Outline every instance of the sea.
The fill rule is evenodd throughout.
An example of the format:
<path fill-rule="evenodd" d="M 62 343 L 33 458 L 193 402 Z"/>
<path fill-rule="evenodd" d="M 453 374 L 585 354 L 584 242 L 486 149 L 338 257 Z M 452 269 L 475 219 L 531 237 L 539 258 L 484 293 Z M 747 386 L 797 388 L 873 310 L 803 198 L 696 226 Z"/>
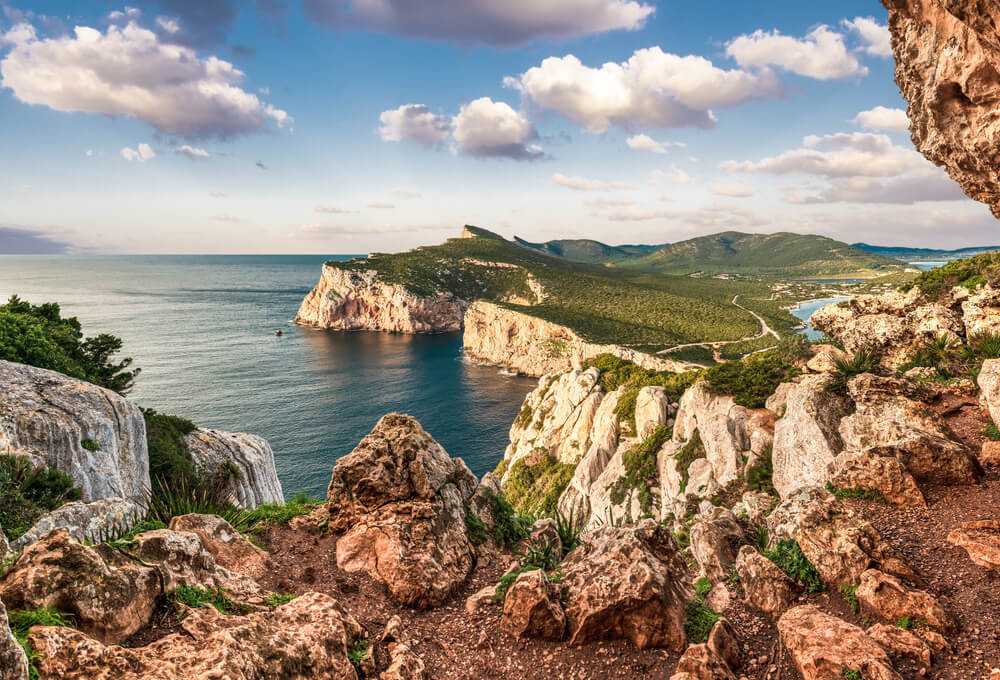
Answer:
<path fill-rule="evenodd" d="M 16 294 L 32 303 L 59 302 L 65 315 L 78 316 L 86 336 L 106 332 L 123 338 L 124 351 L 142 371 L 129 398 L 143 406 L 189 419 L 204 427 L 258 434 L 269 440 L 286 497 L 301 491 L 324 498 L 334 462 L 351 451 L 384 414 L 395 411 L 412 414 L 452 456 L 462 457 L 477 477 L 494 468 L 502 459 L 510 428 L 525 396 L 537 382 L 463 360 L 461 333 L 418 336 L 364 332 L 332 332 L 299 327 L 292 322 L 301 301 L 318 280 L 324 260 L 351 259 L 352 255 L 310 256 L 35 256 L 0 256 L 0 297 Z"/>

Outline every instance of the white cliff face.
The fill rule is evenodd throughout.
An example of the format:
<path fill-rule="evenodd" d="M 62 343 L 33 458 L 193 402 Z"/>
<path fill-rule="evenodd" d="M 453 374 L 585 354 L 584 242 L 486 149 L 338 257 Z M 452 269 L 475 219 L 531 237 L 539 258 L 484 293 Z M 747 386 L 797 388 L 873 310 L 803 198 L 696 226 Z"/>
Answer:
<path fill-rule="evenodd" d="M 83 502 L 107 498 L 121 498 L 143 505 L 150 484 L 145 422 L 139 408 L 114 392 L 55 372 L 0 360 L 0 452 L 27 455 L 34 463 L 57 469 L 71 476 L 81 489 Z"/>
<path fill-rule="evenodd" d="M 281 485 L 276 472 L 273 452 L 267 440 L 255 435 L 243 433 L 234 433 L 199 428 L 185 437 L 192 460 L 199 469 L 213 472 L 228 464 L 234 467 L 235 473 L 230 479 L 227 488 L 237 506 L 250 509 L 269 503 L 282 503 L 284 499 Z"/>
<path fill-rule="evenodd" d="M 569 328 L 484 301 L 476 301 L 465 312 L 463 342 L 466 355 L 474 361 L 502 366 L 528 376 L 540 376 L 581 366 L 583 362 L 600 354 L 609 353 L 651 370 L 681 372 L 692 369 L 690 364 L 660 358 L 617 345 L 603 345 L 586 342 Z"/>
<path fill-rule="evenodd" d="M 352 271 L 324 264 L 319 283 L 304 299 L 295 319 L 297 323 L 330 330 L 363 330 L 396 332 L 412 334 L 456 331 L 462 328 L 463 315 L 470 302 L 444 292 L 428 297 L 415 296 L 403 286 L 382 282 L 375 271 Z"/>

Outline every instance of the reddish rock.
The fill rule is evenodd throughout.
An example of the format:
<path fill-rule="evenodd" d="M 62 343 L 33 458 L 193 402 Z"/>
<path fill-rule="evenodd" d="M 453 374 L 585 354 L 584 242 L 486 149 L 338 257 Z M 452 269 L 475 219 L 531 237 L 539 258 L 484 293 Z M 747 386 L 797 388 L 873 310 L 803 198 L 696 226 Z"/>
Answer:
<path fill-rule="evenodd" d="M 206 549 L 198 535 L 194 533 L 160 529 L 139 534 L 134 538 L 138 545 L 131 552 L 145 564 L 154 565 L 160 573 L 165 593 L 170 592 L 182 585 L 224 589 L 235 597 L 246 598 L 260 595 L 262 590 L 252 578 L 222 568 L 217 565 L 211 552 Z"/>
<path fill-rule="evenodd" d="M 979 456 L 979 461 L 981 465 L 985 466 L 989 465 L 993 466 L 1000 465 L 1000 441 L 985 440 L 982 445 Z"/>
<path fill-rule="evenodd" d="M 105 645 L 74 629 L 54 627 L 34 628 L 29 639 L 38 657 L 42 680 L 216 680 L 220 678 L 281 678 L 285 680 L 357 680 L 357 675 L 347 655 L 347 650 L 362 634 L 361 626 L 328 595 L 308 593 L 274 610 L 243 616 L 226 616 L 209 607 L 192 610 L 181 624 L 185 632 L 169 635 L 145 647 L 131 648 Z"/>
<path fill-rule="evenodd" d="M 268 573 L 273 567 L 266 552 L 257 547 L 236 530 L 225 520 L 215 515 L 190 514 L 172 518 L 169 526 L 169 530 L 193 533 L 198 536 L 203 546 L 213 557 L 216 564 L 220 567 L 256 580 Z"/>
<path fill-rule="evenodd" d="M 731 574 L 740 544 L 745 538 L 741 528 L 730 511 L 719 508 L 710 519 L 696 521 L 690 530 L 691 550 L 700 568 L 701 574 L 713 583 L 718 583 L 726 579 Z"/>
<path fill-rule="evenodd" d="M 736 569 L 748 603 L 775 617 L 779 616 L 791 606 L 796 597 L 796 585 L 777 565 L 760 554 L 752 546 L 743 546 L 740 550 L 736 564 Z"/>
<path fill-rule="evenodd" d="M 0 680 L 28 680 L 28 661 L 24 651 L 13 635 L 9 627 L 7 614 L 4 603 L 0 600 Z"/>
<path fill-rule="evenodd" d="M 915 663 L 926 668 L 930 666 L 932 662 L 931 650 L 927 643 L 913 633 L 893 625 L 877 624 L 867 629 L 866 633 L 894 659 L 910 659 Z"/>
<path fill-rule="evenodd" d="M 711 630 L 707 643 L 708 648 L 720 658 L 724 660 L 728 667 L 734 671 L 740 667 L 742 654 L 740 644 L 734 628 L 727 619 L 723 618 L 718 620 Z"/>
<path fill-rule="evenodd" d="M 508 590 L 505 600 L 500 625 L 503 630 L 517 638 L 528 637 L 550 640 L 561 640 L 565 634 L 566 618 L 560 603 L 560 591 L 547 577 L 541 569 L 520 574 Z"/>
<path fill-rule="evenodd" d="M 862 574 L 855 594 L 863 612 L 893 623 L 908 616 L 915 622 L 924 623 L 939 630 L 949 632 L 955 630 L 955 621 L 935 597 L 924 591 L 911 588 L 905 585 L 898 579 L 871 568 Z"/>
<path fill-rule="evenodd" d="M 400 642 L 390 642 L 388 646 L 390 661 L 389 667 L 379 675 L 379 680 L 422 680 L 426 677 L 424 661 L 412 650 L 409 644 Z"/>
<path fill-rule="evenodd" d="M 948 542 L 966 550 L 971 560 L 976 564 L 982 567 L 1000 571 L 1000 520 L 985 520 L 974 522 L 964 523 L 948 534 Z"/>
<path fill-rule="evenodd" d="M 860 451 L 845 451 L 837 456 L 833 465 L 833 474 L 829 482 L 837 489 L 872 489 L 877 491 L 889 500 L 900 505 L 915 506 L 926 506 L 926 501 L 914 478 L 896 456 L 894 449 L 883 447 L 873 447 Z"/>
<path fill-rule="evenodd" d="M 689 646 L 679 660 L 676 671 L 670 680 L 736 680 L 736 676 L 723 659 L 705 644 L 697 644 Z"/>
<path fill-rule="evenodd" d="M 865 680 L 902 680 L 901 676 L 895 671 L 887 653 L 861 629 L 834 616 L 825 613 L 812 605 L 801 605 L 790 610 L 782 616 L 778 623 L 778 630 L 783 644 L 789 652 L 804 680 L 843 680 L 844 672 L 851 670 L 858 671 Z"/>
<path fill-rule="evenodd" d="M 685 584 L 687 568 L 674 537 L 669 531 L 648 518 L 631 527 L 603 526 L 584 535 L 580 546 L 567 555 L 560 567 L 568 597 L 564 604 L 571 644 L 578 645 L 596 640 L 626 638 L 640 648 L 665 647 L 681 653 L 687 644 L 684 629 L 687 606 L 693 595 Z"/>

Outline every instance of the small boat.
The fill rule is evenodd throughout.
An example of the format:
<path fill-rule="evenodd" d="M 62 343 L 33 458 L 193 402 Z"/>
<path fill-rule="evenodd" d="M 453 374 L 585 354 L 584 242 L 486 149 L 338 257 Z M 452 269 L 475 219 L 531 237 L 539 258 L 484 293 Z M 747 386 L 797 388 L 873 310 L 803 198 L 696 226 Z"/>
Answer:
<path fill-rule="evenodd" d="M 283 335 L 283 331 L 280 329 L 276 329 L 275 331 L 275 335 L 277 336 L 281 336 Z"/>

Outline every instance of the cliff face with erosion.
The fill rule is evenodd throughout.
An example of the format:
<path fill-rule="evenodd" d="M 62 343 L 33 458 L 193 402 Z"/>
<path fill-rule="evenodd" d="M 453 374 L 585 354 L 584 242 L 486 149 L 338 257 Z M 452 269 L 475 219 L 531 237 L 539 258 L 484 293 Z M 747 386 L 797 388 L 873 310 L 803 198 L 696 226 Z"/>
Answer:
<path fill-rule="evenodd" d="M 484 301 L 477 301 L 469 307 L 465 315 L 465 326 L 463 342 L 466 355 L 474 361 L 502 366 L 526 375 L 537 377 L 559 371 L 564 371 L 600 354 L 609 353 L 651 370 L 681 372 L 692 368 L 689 364 L 660 358 L 617 345 L 604 345 L 587 342 L 569 328 Z"/>
<path fill-rule="evenodd" d="M 414 295 L 401 285 L 382 282 L 375 271 L 352 271 L 324 265 L 319 283 L 303 300 L 295 321 L 313 327 L 334 330 L 365 330 L 410 333 L 433 333 L 455 331 L 462 329 L 462 317 L 470 302 L 444 292 L 428 297 Z"/>
<path fill-rule="evenodd" d="M 1000 218 L 1000 159 L 997 152 L 1000 134 L 1000 38 L 997 28 L 1000 23 L 1000 5 L 990 0 L 882 0 L 889 11 L 889 23 L 896 62 L 896 81 L 908 103 L 912 139 L 917 148 L 934 163 L 944 166 L 970 197 L 988 204 L 996 216 Z"/>

